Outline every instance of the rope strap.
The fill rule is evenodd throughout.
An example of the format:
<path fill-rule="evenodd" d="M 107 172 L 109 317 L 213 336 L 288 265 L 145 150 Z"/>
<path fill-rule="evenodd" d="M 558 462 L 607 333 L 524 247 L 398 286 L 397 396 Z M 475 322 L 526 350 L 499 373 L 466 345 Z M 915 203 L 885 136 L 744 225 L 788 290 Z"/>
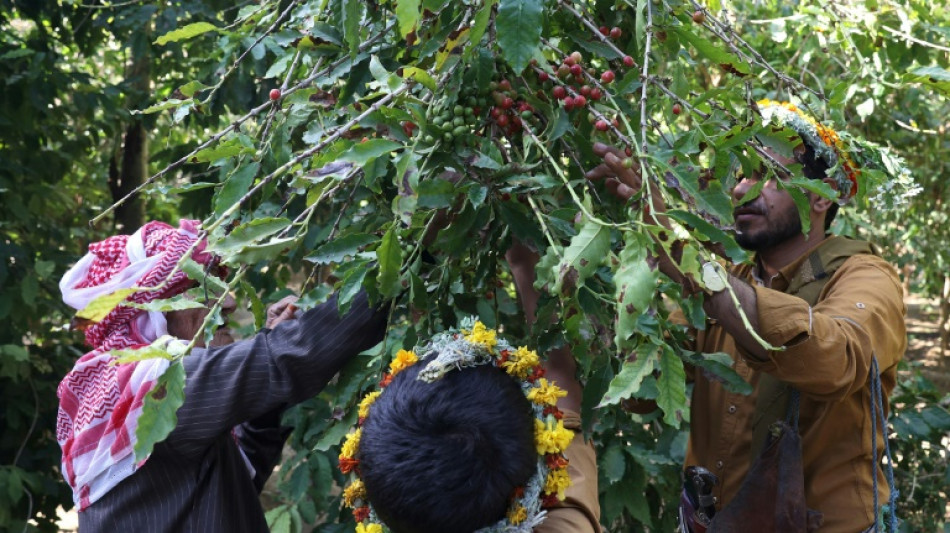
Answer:
<path fill-rule="evenodd" d="M 882 386 L 877 358 L 872 355 L 871 368 L 869 377 L 870 385 L 871 431 L 872 453 L 872 471 L 874 506 L 875 512 L 874 532 L 879 533 L 879 516 L 878 485 L 877 472 L 879 464 L 877 442 L 876 438 L 879 427 L 884 440 L 884 451 L 887 459 L 886 472 L 890 494 L 888 503 L 889 511 L 889 521 L 888 528 L 891 533 L 897 533 L 898 522 L 896 511 L 897 490 L 894 481 L 893 459 L 891 454 L 887 432 L 887 423 L 884 411 L 884 404 Z"/>

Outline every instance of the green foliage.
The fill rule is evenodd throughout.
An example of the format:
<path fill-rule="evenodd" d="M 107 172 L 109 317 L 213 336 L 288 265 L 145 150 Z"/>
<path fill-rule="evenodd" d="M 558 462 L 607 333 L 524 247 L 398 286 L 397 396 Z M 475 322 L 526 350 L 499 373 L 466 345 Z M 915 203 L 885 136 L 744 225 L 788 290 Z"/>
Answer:
<path fill-rule="evenodd" d="M 0 531 L 56 531 L 56 508 L 72 508 L 72 497 L 60 471 L 61 450 L 56 442 L 57 410 L 57 384 L 85 351 L 80 333 L 68 331 L 73 312 L 62 303 L 57 281 L 85 250 L 86 245 L 116 232 L 108 223 L 93 227 L 87 223 L 113 201 L 106 178 L 112 153 L 121 145 L 121 133 L 129 117 L 126 106 L 137 94 L 122 76 L 126 56 L 148 44 L 142 29 L 151 25 L 158 31 L 172 29 L 179 14 L 188 13 L 190 17 L 210 16 L 227 3 L 185 2 L 162 10 L 140 2 L 106 10 L 83 8 L 72 2 L 0 2 L 0 102 L 0 246 L 0 397 Z M 151 68 L 160 79 L 173 70 L 182 76 L 189 71 L 179 51 L 169 53 Z M 152 194 L 147 205 L 158 218 L 170 219 L 173 211 L 162 194 Z M 173 145 L 183 141 L 180 134 L 170 133 L 168 139 Z M 171 150 L 159 148 L 151 154 L 159 160 Z"/>
<path fill-rule="evenodd" d="M 694 3 L 675 0 L 613 0 L 381 1 L 334 0 L 254 3 L 184 2 L 172 6 L 128 5 L 90 13 L 65 7 L 66 18 L 2 7 L 0 18 L 35 22 L 26 30 L 0 33 L 3 93 L 0 188 L 10 212 L 0 229 L 0 316 L 14 327 L 1 335 L 3 396 L 2 470 L 11 488 L 0 504 L 27 517 L 23 489 L 46 498 L 33 506 L 46 515 L 67 497 L 52 468 L 59 456 L 48 430 L 55 425 L 55 385 L 80 350 L 61 328 L 68 316 L 59 304 L 54 282 L 81 251 L 80 245 L 102 235 L 82 224 L 110 203 L 101 171 L 127 118 L 123 84 L 102 81 L 124 65 L 104 51 L 110 39 L 151 53 L 155 92 L 137 106 L 158 140 L 149 165 L 156 182 L 144 190 L 153 216 L 202 216 L 213 249 L 224 256 L 260 324 L 264 305 L 289 287 L 301 291 L 303 308 L 325 300 L 332 284 L 344 309 L 361 287 L 393 301 L 392 330 L 382 350 L 354 359 L 320 396 L 292 410 L 294 457 L 281 469 L 281 503 L 267 514 L 274 531 L 293 531 L 322 520 L 316 531 L 336 531 L 351 520 L 339 503 L 336 443 L 353 423 L 357 399 L 392 354 L 472 313 L 513 339 L 546 348 L 568 344 L 576 355 L 585 386 L 583 416 L 599 451 L 604 524 L 612 531 L 672 531 L 688 413 L 684 361 L 719 376 L 734 391 L 749 388 L 719 357 L 682 351 L 683 332 L 669 318 L 670 303 L 680 304 L 694 322 L 698 306 L 655 268 L 657 240 L 693 276 L 715 243 L 735 262 L 747 258 L 729 234 L 734 169 L 756 169 L 763 145 L 782 152 L 781 132 L 763 132 L 750 103 L 760 98 L 794 99 L 822 119 L 898 149 L 910 162 L 925 192 L 896 213 L 867 208 L 865 201 L 838 216 L 836 230 L 877 239 L 896 262 L 917 264 L 921 289 L 938 289 L 948 267 L 945 168 L 946 50 L 928 43 L 946 43 L 950 16 L 944 6 L 916 0 L 901 4 L 731 1 L 710 3 L 705 24 L 693 23 Z M 648 187 L 627 206 L 583 175 L 601 161 L 592 153 L 593 140 L 617 146 L 643 161 Z M 529 331 L 517 307 L 503 252 L 515 237 L 539 251 L 540 325 Z M 672 234 L 637 207 L 661 194 L 677 227 Z M 643 418 L 620 408 L 629 398 L 656 400 L 662 409 Z M 139 427 L 150 432 L 174 424 L 172 409 L 166 409 Z M 76 42 L 64 42 L 44 28 L 54 18 Z M 935 459 L 906 453 L 906 471 Z M 562 63 L 574 51 L 582 54 L 580 73 Z M 899 408 L 895 424 L 913 424 L 913 415 Z M 928 517 L 930 500 L 908 502 Z M 619 38 L 600 35 L 600 26 L 619 29 Z M 556 98 L 555 87 L 563 87 L 572 105 Z M 193 263 L 184 267 L 195 280 L 203 274 Z M 45 433 L 26 431 L 33 417 Z M 814 184 L 794 181 L 795 193 Z M 890 193 L 871 187 L 865 197 Z M 0 513 L 0 526 L 17 521 Z"/>
<path fill-rule="evenodd" d="M 921 375 L 919 364 L 909 365 L 904 364 L 903 369 L 908 376 L 900 380 L 892 396 L 892 402 L 895 411 L 891 418 L 892 433 L 891 443 L 896 482 L 899 489 L 897 516 L 902 520 L 900 531 L 943 531 L 947 528 L 946 505 L 950 491 L 950 413 L 950 394 L 942 393 L 928 380 Z"/>

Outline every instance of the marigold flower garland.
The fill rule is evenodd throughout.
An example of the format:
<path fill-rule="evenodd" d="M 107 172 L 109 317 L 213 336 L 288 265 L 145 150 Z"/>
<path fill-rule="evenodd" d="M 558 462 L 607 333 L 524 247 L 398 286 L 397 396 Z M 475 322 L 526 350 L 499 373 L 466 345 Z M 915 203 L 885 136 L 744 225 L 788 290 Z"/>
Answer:
<path fill-rule="evenodd" d="M 344 504 L 352 508 L 357 524 L 355 533 L 383 533 L 388 531 L 368 503 L 365 487 L 359 476 L 358 452 L 363 422 L 372 412 L 372 406 L 397 374 L 431 355 L 435 355 L 418 374 L 418 379 L 432 383 L 452 370 L 488 364 L 504 369 L 512 378 L 521 382 L 521 387 L 535 414 L 535 444 L 539 456 L 536 472 L 524 487 L 518 487 L 504 519 L 489 527 L 480 529 L 478 533 L 528 533 L 543 521 L 547 508 L 562 500 L 571 482 L 567 469 L 568 461 L 563 455 L 575 435 L 563 425 L 562 414 L 555 405 L 567 393 L 545 378 L 537 353 L 525 347 L 515 348 L 478 320 L 470 317 L 463 320 L 459 330 L 450 330 L 437 335 L 420 349 L 421 359 L 414 351 L 400 350 L 390 364 L 389 369 L 380 382 L 380 390 L 368 393 L 358 405 L 358 427 L 345 438 L 339 457 L 339 468 L 345 474 L 353 474 L 353 480 L 343 491 Z"/>
<path fill-rule="evenodd" d="M 839 194 L 838 203 L 845 204 L 859 195 L 876 210 L 881 211 L 901 209 L 909 200 L 923 189 L 914 181 L 905 160 L 888 148 L 843 131 L 839 132 L 822 124 L 793 104 L 765 99 L 757 102 L 765 123 L 773 122 L 796 131 L 833 170 L 832 174 L 838 185 Z"/>
<path fill-rule="evenodd" d="M 836 169 L 834 176 L 838 184 L 842 204 L 858 193 L 858 181 L 860 174 L 860 170 L 851 158 L 842 140 L 835 130 L 822 124 L 790 102 L 781 102 L 764 99 L 757 102 L 761 113 L 766 122 L 774 120 L 781 126 L 789 127 L 798 133 L 832 169 Z"/>

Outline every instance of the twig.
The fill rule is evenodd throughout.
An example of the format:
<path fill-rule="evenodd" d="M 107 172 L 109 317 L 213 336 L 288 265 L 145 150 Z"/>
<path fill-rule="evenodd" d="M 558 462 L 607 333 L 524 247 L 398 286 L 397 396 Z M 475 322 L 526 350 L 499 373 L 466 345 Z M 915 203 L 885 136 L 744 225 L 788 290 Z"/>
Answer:
<path fill-rule="evenodd" d="M 240 64 L 251 50 L 259 44 L 262 40 L 273 32 L 289 15 L 293 9 L 297 7 L 299 0 L 291 0 L 285 9 L 272 24 L 269 28 L 266 29 L 231 65 L 214 86 L 202 103 L 208 103 L 217 91 Z"/>
<path fill-rule="evenodd" d="M 647 13 L 647 24 L 645 34 L 645 41 L 641 74 L 641 98 L 640 102 L 641 112 L 641 152 L 645 153 L 648 149 L 647 140 L 647 104 L 649 72 L 649 57 L 651 49 L 653 29 L 652 7 L 652 3 L 647 3 L 645 8 Z"/>
<path fill-rule="evenodd" d="M 702 25 L 710 31 L 740 57 L 751 63 L 757 64 L 769 71 L 772 75 L 790 85 L 812 93 L 824 101 L 825 97 L 822 93 L 811 88 L 778 71 L 770 65 L 756 49 L 738 35 L 729 25 L 710 14 L 704 7 L 693 0 L 692 2 L 694 9 L 701 10 L 706 14 L 706 20 Z M 742 51 L 732 41 L 738 42 L 747 49 L 748 53 Z M 729 33 L 728 39 L 724 33 Z"/>
<path fill-rule="evenodd" d="M 916 38 L 911 35 L 882 24 L 881 28 L 910 42 L 943 51 L 950 52 L 950 48 L 919 39 Z"/>
<path fill-rule="evenodd" d="M 91 220 L 89 225 L 94 225 L 132 197 L 161 177 L 186 163 L 200 151 L 212 145 L 229 133 L 234 131 L 244 123 L 272 106 L 272 102 L 268 101 L 254 108 L 249 112 L 236 120 L 223 130 L 219 132 L 184 156 L 167 166 L 157 173 L 153 175 Z M 347 55 L 341 58 L 320 71 L 313 74 L 281 95 L 285 96 L 308 87 L 317 79 L 325 76 L 350 59 Z M 395 23 L 391 23 L 379 33 L 361 45 L 360 50 L 362 51 L 374 45 L 377 40 L 389 32 Z"/>
<path fill-rule="evenodd" d="M 264 125 L 261 131 L 260 139 L 267 139 L 270 128 L 274 118 L 280 108 L 279 104 L 283 99 L 284 91 L 286 91 L 289 82 L 298 63 L 302 52 L 298 49 L 295 53 L 294 57 L 284 80 L 279 89 L 281 93 L 280 98 L 271 102 L 272 106 L 266 117 Z M 317 63 L 319 66 L 323 61 L 322 56 Z"/>
<path fill-rule="evenodd" d="M 347 131 L 396 97 L 407 91 L 410 86 L 408 82 L 396 90 L 377 101 L 365 111 L 338 128 L 335 133 L 331 135 L 309 149 L 304 151 L 279 167 L 265 177 L 230 207 L 213 223 L 209 226 L 207 231 L 212 231 L 236 211 L 255 194 L 274 179 L 299 163 L 309 158 L 343 135 Z"/>

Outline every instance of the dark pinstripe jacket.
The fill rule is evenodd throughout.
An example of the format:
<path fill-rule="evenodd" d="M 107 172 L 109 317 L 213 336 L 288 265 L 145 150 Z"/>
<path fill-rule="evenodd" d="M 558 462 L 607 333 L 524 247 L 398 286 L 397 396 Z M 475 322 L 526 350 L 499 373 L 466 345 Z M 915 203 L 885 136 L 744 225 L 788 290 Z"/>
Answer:
<path fill-rule="evenodd" d="M 351 357 L 381 341 L 385 328 L 386 314 L 369 307 L 365 293 L 359 294 L 348 314 L 341 318 L 336 309 L 336 298 L 303 314 L 298 320 L 286 321 L 247 340 L 208 350 L 195 349 L 184 361 L 187 378 L 185 400 L 178 412 L 178 425 L 164 442 L 157 445 L 145 465 L 79 514 L 80 533 L 217 532 L 255 532 L 268 531 L 257 496 L 277 461 L 290 428 L 279 427 L 282 410 L 317 394 Z M 237 426 L 236 437 L 257 473 L 253 480 L 231 432 Z"/>

